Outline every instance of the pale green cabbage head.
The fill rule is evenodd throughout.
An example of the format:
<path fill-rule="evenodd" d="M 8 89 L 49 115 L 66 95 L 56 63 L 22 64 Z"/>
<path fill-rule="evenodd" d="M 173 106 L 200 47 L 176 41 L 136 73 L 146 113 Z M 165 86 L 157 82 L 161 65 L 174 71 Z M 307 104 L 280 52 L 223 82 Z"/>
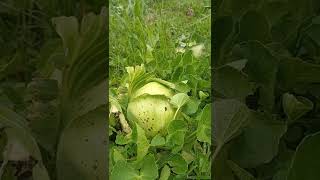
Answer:
<path fill-rule="evenodd" d="M 167 131 L 166 130 L 169 123 L 173 120 L 174 116 L 175 110 L 172 106 L 169 101 L 174 94 L 172 90 L 161 84 L 156 82 L 150 82 L 145 85 L 137 90 L 132 96 L 127 109 L 127 118 L 131 121 L 135 122 L 141 127 L 145 130 L 146 135 L 149 137 L 153 137 L 158 134 L 165 135 Z"/>

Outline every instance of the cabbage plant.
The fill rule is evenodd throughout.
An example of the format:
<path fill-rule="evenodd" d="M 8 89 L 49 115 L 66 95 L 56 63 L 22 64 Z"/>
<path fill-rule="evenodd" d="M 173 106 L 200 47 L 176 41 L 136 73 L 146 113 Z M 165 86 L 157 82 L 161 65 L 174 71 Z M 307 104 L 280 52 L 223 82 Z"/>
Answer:
<path fill-rule="evenodd" d="M 145 85 L 136 91 L 130 101 L 128 105 L 127 112 L 127 118 L 131 121 L 135 122 L 145 130 L 147 136 L 154 136 L 158 134 L 164 135 L 166 132 L 166 128 L 169 123 L 173 120 L 175 112 L 175 108 L 170 104 L 169 100 L 173 95 L 173 91 L 165 86 L 157 82 L 150 82 Z"/>
<path fill-rule="evenodd" d="M 125 81 L 125 85 L 127 90 L 126 94 L 127 100 L 126 112 L 125 109 L 127 119 L 131 125 L 136 124 L 138 125 L 144 130 L 147 137 L 153 137 L 159 134 L 163 136 L 167 133 L 167 128 L 170 122 L 176 118 L 178 113 L 179 109 L 173 105 L 170 101 L 175 94 L 180 89 L 174 84 L 154 77 L 151 73 L 147 73 L 143 65 L 139 66 L 133 67 L 127 67 L 128 76 Z M 119 104 L 122 104 L 115 101 L 115 98 L 110 98 L 112 99 L 111 104 L 110 113 L 117 116 L 120 123 L 125 132 L 129 132 L 127 123 L 122 119 L 124 118 L 122 109 Z"/>
<path fill-rule="evenodd" d="M 138 171 L 131 173 L 146 179 L 158 179 L 159 174 L 155 174 L 161 169 L 168 167 L 166 171 L 172 171 L 172 174 L 179 174 L 179 179 L 186 179 L 180 174 L 188 174 L 188 164 L 184 157 L 187 156 L 193 159 L 192 167 L 201 167 L 201 172 L 209 172 L 211 155 L 210 147 L 211 139 L 211 117 L 210 113 L 211 107 L 210 100 L 205 92 L 200 91 L 206 88 L 196 85 L 186 77 L 186 79 L 175 80 L 172 78 L 165 77 L 166 80 L 157 78 L 157 74 L 147 70 L 142 66 L 126 67 L 127 74 L 123 76 L 121 80 L 110 86 L 115 88 L 109 88 L 109 129 L 110 149 L 109 153 L 111 161 L 111 179 L 125 179 L 125 175 L 122 172 L 135 169 L 136 165 L 140 166 Z M 146 167 L 154 169 L 152 176 L 144 177 Z M 197 153 L 201 153 L 205 159 L 196 159 Z M 157 163 L 161 161 L 166 165 L 163 167 Z M 190 150 L 190 147 L 197 147 L 196 151 Z M 169 158 L 163 157 L 162 154 L 167 154 Z M 178 167 L 170 169 L 168 165 Z M 204 160 L 206 165 L 200 165 Z M 158 150 L 162 151 L 155 155 Z M 195 171 L 200 172 L 196 168 Z"/>

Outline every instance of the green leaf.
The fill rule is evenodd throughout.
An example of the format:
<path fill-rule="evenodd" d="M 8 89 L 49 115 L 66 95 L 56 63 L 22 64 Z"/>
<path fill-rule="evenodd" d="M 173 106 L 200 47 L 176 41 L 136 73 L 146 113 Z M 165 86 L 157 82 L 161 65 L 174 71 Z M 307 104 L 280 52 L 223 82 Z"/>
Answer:
<path fill-rule="evenodd" d="M 137 161 L 139 161 L 141 160 L 147 155 L 149 147 L 150 146 L 149 141 L 146 136 L 145 133 L 145 131 L 136 123 L 135 122 L 135 127 L 137 128 L 133 129 L 136 131 L 136 138 L 135 142 L 137 145 Z"/>
<path fill-rule="evenodd" d="M 128 74 L 128 96 L 131 98 L 135 92 L 149 81 L 152 76 L 151 74 L 147 73 L 143 63 L 139 66 L 131 67 L 126 67 L 126 70 Z"/>
<path fill-rule="evenodd" d="M 176 113 L 175 111 L 174 119 L 176 119 L 177 115 L 180 110 L 185 104 L 189 102 L 190 99 L 188 95 L 184 93 L 179 93 L 175 95 L 170 99 L 170 102 L 173 106 L 177 108 Z"/>
<path fill-rule="evenodd" d="M 158 135 L 155 136 L 152 140 L 150 146 L 161 146 L 165 145 L 165 138 L 158 134 Z"/>
<path fill-rule="evenodd" d="M 184 174 L 186 173 L 188 169 L 188 165 L 186 161 L 183 158 L 183 157 L 178 154 L 177 154 L 170 158 L 170 161 L 169 159 L 168 164 L 172 167 L 171 169 L 174 173 L 179 174 Z"/>
<path fill-rule="evenodd" d="M 181 120 L 174 120 L 172 121 L 171 121 L 168 127 L 167 144 L 168 146 L 172 148 L 172 153 L 176 153 L 180 151 L 181 150 L 184 143 L 185 133 L 186 135 L 187 129 L 187 124 L 185 121 Z"/>
<path fill-rule="evenodd" d="M 283 107 L 284 111 L 289 119 L 290 124 L 291 123 L 298 119 L 308 112 L 313 109 L 313 103 L 309 100 L 306 98 L 300 96 L 298 97 L 293 96 L 292 94 L 286 93 L 283 96 Z"/>
<path fill-rule="evenodd" d="M 266 110 L 270 111 L 273 109 L 275 101 L 275 86 L 277 78 L 278 69 L 279 61 L 270 51 L 270 50 L 261 43 L 257 41 L 249 41 L 246 46 L 246 57 L 248 61 L 246 68 L 245 68 L 248 74 L 249 79 L 257 83 L 260 88 L 259 92 L 260 94 L 259 102 Z"/>
<path fill-rule="evenodd" d="M 242 71 L 246 65 L 247 64 L 247 60 L 245 59 L 240 59 L 242 60 L 238 60 L 230 62 L 224 65 L 227 66 L 231 67 L 239 71 Z"/>
<path fill-rule="evenodd" d="M 169 97 L 173 96 L 173 91 L 165 86 L 159 83 L 155 82 L 150 82 L 148 83 L 143 85 L 142 87 L 135 91 L 133 95 L 129 97 L 131 102 L 137 98 L 141 97 L 143 95 L 149 95 L 156 96 L 156 95 L 160 96 L 164 96 L 168 98 L 171 98 Z"/>
<path fill-rule="evenodd" d="M 190 99 L 182 109 L 182 111 L 186 113 L 187 115 L 191 115 L 197 112 L 199 106 L 201 102 L 202 101 L 200 101 L 197 99 L 191 97 Z"/>
<path fill-rule="evenodd" d="M 189 100 L 190 99 L 188 95 L 184 93 L 179 93 L 175 95 L 171 98 L 170 103 L 175 106 L 175 107 L 179 109 L 186 104 Z"/>
<path fill-rule="evenodd" d="M 118 134 L 117 134 L 116 138 L 115 143 L 119 145 L 123 145 L 127 144 L 131 142 L 131 137 L 129 136 L 124 135 L 126 134 L 120 133 Z"/>
<path fill-rule="evenodd" d="M 29 110 L 30 110 L 28 118 L 30 121 L 29 126 L 34 134 L 34 136 L 42 147 L 43 147 L 48 151 L 54 154 L 56 144 L 58 136 L 59 130 L 60 117 L 58 108 L 56 104 L 52 103 L 48 103 L 34 102 L 31 106 Z"/>
<path fill-rule="evenodd" d="M 257 166 L 265 163 L 269 163 L 278 153 L 279 142 L 281 138 L 287 130 L 286 124 L 280 121 L 271 115 L 266 113 L 252 112 L 250 115 L 250 122 L 247 126 L 243 131 L 242 135 L 237 138 L 234 142 L 230 151 L 230 155 L 232 160 L 239 165 L 244 168 L 248 168 Z"/>
<path fill-rule="evenodd" d="M 289 57 L 291 58 L 283 58 L 280 63 L 279 71 L 278 76 L 280 86 L 281 85 L 282 89 L 289 89 L 295 87 L 300 84 L 304 85 L 314 83 L 312 84 L 320 83 L 320 80 L 318 74 L 320 74 L 320 65 L 306 62 L 299 58 L 293 58 Z"/>
<path fill-rule="evenodd" d="M 184 151 L 182 151 L 181 154 L 181 156 L 185 159 L 188 164 L 189 164 L 193 161 L 195 160 L 195 156 L 191 153 Z"/>
<path fill-rule="evenodd" d="M 140 175 L 142 179 L 147 180 L 157 179 L 158 177 L 158 169 L 154 155 L 150 154 L 146 156 L 145 157 L 143 161 L 142 167 L 140 171 Z"/>
<path fill-rule="evenodd" d="M 94 177 L 101 179 L 107 179 L 107 174 L 105 170 L 107 169 L 107 148 L 106 144 L 108 136 L 106 134 L 106 121 L 105 117 L 107 112 L 105 107 L 102 107 L 92 111 L 72 122 L 62 133 L 59 143 L 57 153 L 57 172 L 58 180 L 77 179 L 90 180 Z M 77 151 L 73 150 L 77 149 Z"/>
<path fill-rule="evenodd" d="M 63 76 L 61 84 L 62 98 L 64 109 L 71 105 L 66 102 L 73 102 L 74 98 L 80 96 L 88 90 L 102 82 L 107 76 L 107 68 L 105 68 L 105 53 L 107 50 L 105 45 L 106 39 L 104 38 L 107 33 L 105 25 L 107 23 L 106 18 L 106 12 L 103 8 L 100 15 L 95 15 L 91 13 L 84 16 L 80 24 L 75 17 L 59 17 L 52 20 L 57 32 L 63 41 L 67 61 L 67 65 L 63 69 Z"/>
<path fill-rule="evenodd" d="M 210 144 L 211 144 L 211 112 L 212 108 L 211 104 L 207 104 L 203 109 L 199 117 L 198 121 L 197 134 L 196 133 L 198 141 L 202 142 L 206 142 Z"/>
<path fill-rule="evenodd" d="M 126 160 L 124 156 L 122 155 L 120 151 L 115 148 L 113 148 L 113 155 L 112 153 L 113 157 L 113 161 L 116 163 L 119 161 L 125 161 Z"/>
<path fill-rule="evenodd" d="M 213 131 L 213 142 L 217 147 L 213 156 L 214 159 L 225 144 L 238 135 L 242 129 L 247 123 L 249 121 L 250 111 L 245 105 L 238 101 L 233 99 L 227 99 L 225 100 L 215 101 L 213 104 L 213 115 L 214 121 L 213 128 L 212 133 Z"/>
<path fill-rule="evenodd" d="M 166 165 L 162 168 L 159 180 L 168 180 L 170 176 L 171 173 L 170 168 L 170 167 Z"/>
<path fill-rule="evenodd" d="M 242 72 L 236 69 L 229 66 L 224 66 L 214 71 L 213 76 L 213 89 L 217 92 L 228 98 L 243 98 L 248 95 L 253 93 L 253 86 L 250 82 L 247 76 Z M 238 88 L 233 88 L 236 87 Z"/>
<path fill-rule="evenodd" d="M 175 88 L 173 89 L 175 89 L 179 92 L 184 93 L 188 93 L 191 89 L 186 83 L 180 82 L 175 84 Z"/>
<path fill-rule="evenodd" d="M 29 154 L 33 157 L 40 162 L 42 162 L 42 156 L 39 148 L 35 139 L 32 135 L 31 131 L 27 125 L 27 123 L 25 119 L 11 110 L 6 108 L 7 107 L 0 106 L 0 122 L 2 126 L 6 128 L 5 131 L 7 135 L 8 139 L 8 142 L 7 147 L 12 146 L 9 144 L 12 144 L 13 148 L 8 150 L 9 156 L 9 160 L 13 158 L 14 159 L 18 158 L 16 153 L 10 154 L 13 152 L 17 150 L 21 152 L 23 152 L 21 157 L 25 157 L 28 153 Z"/>
<path fill-rule="evenodd" d="M 201 101 L 204 100 L 208 97 L 209 97 L 209 94 L 205 92 L 201 91 L 199 91 L 199 97 Z"/>
<path fill-rule="evenodd" d="M 64 122 L 66 124 L 70 121 L 71 121 L 94 110 L 99 107 L 105 106 L 107 103 L 107 96 L 106 98 L 102 98 L 100 97 L 105 97 L 105 95 L 108 90 L 107 83 L 103 81 L 102 82 L 91 88 L 86 90 L 86 92 L 82 95 L 77 97 L 72 104 L 73 104 L 72 109 L 71 107 L 68 113 L 69 115 L 70 113 L 69 119 Z"/>
<path fill-rule="evenodd" d="M 63 41 L 65 50 L 67 54 L 74 54 L 77 44 L 76 44 L 78 36 L 79 36 L 79 25 L 78 20 L 74 17 L 56 17 L 58 18 L 53 18 L 52 21 L 56 28 L 57 33 L 60 35 Z"/>
<path fill-rule="evenodd" d="M 294 157 L 287 179 L 290 180 L 298 180 L 302 179 L 315 180 L 319 179 L 320 175 L 320 172 L 318 168 L 316 168 L 320 166 L 320 162 L 316 157 L 320 150 L 320 133 L 315 133 L 317 134 L 310 135 L 304 138 L 302 142 L 299 145 L 294 156 Z"/>
<path fill-rule="evenodd" d="M 117 179 L 126 180 L 131 180 L 135 179 L 139 176 L 138 171 L 134 169 L 131 165 L 124 161 L 118 161 L 114 166 L 110 174 L 110 179 L 119 180 Z"/>

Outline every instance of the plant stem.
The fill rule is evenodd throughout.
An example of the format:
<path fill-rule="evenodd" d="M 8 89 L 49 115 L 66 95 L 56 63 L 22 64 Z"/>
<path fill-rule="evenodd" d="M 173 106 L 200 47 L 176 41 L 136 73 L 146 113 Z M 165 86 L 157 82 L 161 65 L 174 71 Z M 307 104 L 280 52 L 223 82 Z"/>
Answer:
<path fill-rule="evenodd" d="M 192 132 L 187 138 L 188 139 L 193 136 L 198 132 L 196 131 Z"/>
<path fill-rule="evenodd" d="M 180 106 L 175 113 L 174 118 L 175 121 L 176 119 L 177 114 L 180 109 Z"/>

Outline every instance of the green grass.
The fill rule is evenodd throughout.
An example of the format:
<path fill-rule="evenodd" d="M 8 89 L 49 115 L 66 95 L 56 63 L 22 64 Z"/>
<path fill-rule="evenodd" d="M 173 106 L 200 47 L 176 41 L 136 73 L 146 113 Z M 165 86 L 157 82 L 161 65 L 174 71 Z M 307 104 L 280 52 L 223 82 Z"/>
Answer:
<path fill-rule="evenodd" d="M 126 0 L 112 0 L 110 3 L 110 30 L 109 34 L 110 50 L 110 77 L 121 77 L 125 71 L 123 67 L 142 64 L 149 64 L 148 68 L 164 78 L 173 73 L 174 67 L 174 60 L 178 59 L 182 59 L 181 54 L 176 52 L 176 48 L 179 46 L 178 41 L 180 36 L 186 36 L 186 42 L 190 42 L 203 43 L 205 47 L 205 55 L 198 61 L 204 61 L 202 66 L 209 66 L 210 45 L 211 33 L 210 26 L 211 12 L 209 6 L 211 5 L 209 0 L 195 2 L 191 0 L 180 1 L 176 0 L 169 1 L 151 0 L 146 1 L 140 6 L 132 4 L 131 7 Z M 193 16 L 187 16 L 188 8 L 193 10 Z M 147 62 L 147 58 L 154 59 L 150 63 Z M 148 45 L 153 51 L 148 50 Z M 112 79 L 116 82 L 118 80 Z"/>

